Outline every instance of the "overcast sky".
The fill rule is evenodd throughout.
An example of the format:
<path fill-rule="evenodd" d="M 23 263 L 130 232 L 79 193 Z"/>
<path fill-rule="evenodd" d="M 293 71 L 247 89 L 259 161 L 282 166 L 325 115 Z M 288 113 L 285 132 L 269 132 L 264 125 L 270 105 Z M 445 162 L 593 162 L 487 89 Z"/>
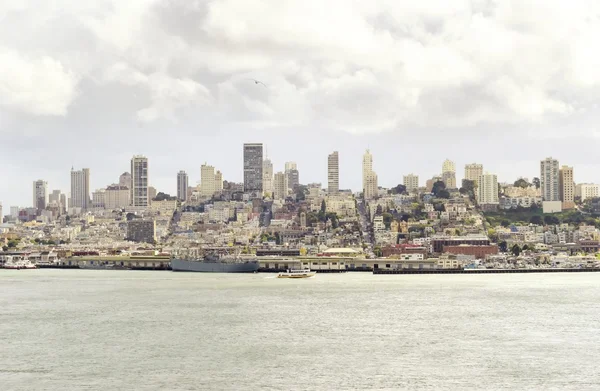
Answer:
<path fill-rule="evenodd" d="M 600 182 L 598 139 L 600 76 L 600 1 L 474 1 L 226 0 L 201 1 L 95 0 L 4 0 L 0 2 L 0 199 L 7 214 L 9 205 L 31 206 L 33 180 L 46 179 L 50 188 L 69 192 L 70 168 L 90 167 L 92 190 L 117 181 L 133 154 L 145 154 L 150 160 L 150 182 L 160 191 L 175 193 L 177 170 L 187 170 L 192 184 L 199 180 L 201 163 L 208 162 L 222 171 L 226 180 L 242 181 L 242 143 L 264 142 L 276 171 L 283 170 L 284 161 L 297 161 L 301 183 L 326 182 L 327 153 L 340 151 L 340 188 L 361 188 L 361 155 L 369 146 L 381 186 L 391 186 L 402 182 L 402 174 L 419 173 L 421 183 L 440 171 L 444 158 L 455 160 L 460 181 L 465 163 L 478 162 L 504 182 L 539 175 L 539 160 L 550 155 L 575 168 L 575 182 Z M 262 80 L 268 87 L 254 84 L 250 78 Z"/>

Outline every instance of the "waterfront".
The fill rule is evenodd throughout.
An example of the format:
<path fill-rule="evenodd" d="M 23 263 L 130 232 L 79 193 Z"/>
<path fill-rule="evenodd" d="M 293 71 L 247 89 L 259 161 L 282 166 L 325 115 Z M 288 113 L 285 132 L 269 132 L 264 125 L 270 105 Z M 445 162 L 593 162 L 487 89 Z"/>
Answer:
<path fill-rule="evenodd" d="M 280 280 L 269 274 L 229 275 L 118 271 L 45 269 L 26 271 L 0 270 L 0 347 L 0 381 L 3 390 L 135 389 L 139 390 L 342 389 L 380 390 L 391 389 L 597 389 L 600 379 L 595 363 L 600 356 L 598 337 L 600 318 L 600 275 L 593 273 L 510 274 L 490 275 L 373 275 L 369 273 L 324 274 L 308 280 Z"/>

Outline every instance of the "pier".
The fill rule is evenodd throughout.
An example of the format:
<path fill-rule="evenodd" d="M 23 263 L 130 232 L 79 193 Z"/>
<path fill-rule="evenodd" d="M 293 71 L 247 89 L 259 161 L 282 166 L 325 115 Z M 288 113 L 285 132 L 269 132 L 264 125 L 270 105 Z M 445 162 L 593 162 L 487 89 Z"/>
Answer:
<path fill-rule="evenodd" d="M 557 268 L 548 268 L 544 269 L 432 269 L 428 270 L 410 269 L 400 269 L 396 270 L 384 269 L 374 269 L 373 274 L 381 275 L 400 274 L 490 274 L 513 273 L 565 273 L 588 272 L 600 272 L 600 268 L 563 268 L 565 269 Z"/>

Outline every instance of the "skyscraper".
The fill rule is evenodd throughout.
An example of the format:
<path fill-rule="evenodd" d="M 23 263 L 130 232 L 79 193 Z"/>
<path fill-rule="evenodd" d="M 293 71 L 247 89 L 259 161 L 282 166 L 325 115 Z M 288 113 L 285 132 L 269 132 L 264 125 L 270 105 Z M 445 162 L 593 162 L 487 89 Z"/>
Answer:
<path fill-rule="evenodd" d="M 177 197 L 180 201 L 184 202 L 187 201 L 187 193 L 188 183 L 189 179 L 187 173 L 182 170 L 178 172 L 177 177 Z"/>
<path fill-rule="evenodd" d="M 47 200 L 47 182 L 42 180 L 38 180 L 33 182 L 33 207 L 37 209 L 38 213 L 39 213 L 46 208 Z"/>
<path fill-rule="evenodd" d="M 129 187 L 131 196 L 130 195 L 131 205 L 135 207 L 149 207 L 149 194 L 148 189 L 149 185 L 149 167 L 148 160 L 145 156 L 137 155 L 131 159 L 131 182 Z"/>
<path fill-rule="evenodd" d="M 442 179 L 448 189 L 456 189 L 456 174 L 455 163 L 447 158 L 443 163 L 442 168 Z"/>
<path fill-rule="evenodd" d="M 262 173 L 263 165 L 263 147 L 262 143 L 246 143 L 244 146 L 243 156 L 244 172 L 244 192 L 255 192 L 262 193 L 263 171 Z"/>
<path fill-rule="evenodd" d="M 294 162 L 286 162 L 285 164 L 285 168 L 286 182 L 287 182 L 286 186 L 293 191 L 295 191 L 299 184 L 299 173 L 297 169 L 297 164 Z"/>
<path fill-rule="evenodd" d="M 477 187 L 479 179 L 480 176 L 483 175 L 483 164 L 472 163 L 470 164 L 466 164 L 465 166 L 465 170 L 464 179 L 469 180 L 475 182 L 475 186 Z"/>
<path fill-rule="evenodd" d="M 81 209 L 85 210 L 91 207 L 90 194 L 90 173 L 89 168 L 83 168 L 82 170 L 76 171 L 72 169 L 71 172 L 71 196 L 70 207 L 83 208 Z"/>
<path fill-rule="evenodd" d="M 334 151 L 333 153 L 328 155 L 328 190 L 327 188 L 328 193 L 335 193 L 339 192 L 339 158 L 338 151 Z"/>
<path fill-rule="evenodd" d="M 221 172 L 222 171 L 217 170 L 215 173 L 215 193 L 221 193 L 223 190 L 223 176 Z"/>
<path fill-rule="evenodd" d="M 574 198 L 575 188 L 573 172 L 573 167 L 566 166 L 562 166 L 559 172 L 559 183 L 560 199 L 562 202 L 562 209 L 571 209 L 575 207 Z"/>
<path fill-rule="evenodd" d="M 560 201 L 559 180 L 559 164 L 558 160 L 549 157 L 541 161 L 540 166 L 540 181 L 542 197 L 544 201 Z"/>
<path fill-rule="evenodd" d="M 280 172 L 276 172 L 274 176 L 273 187 L 273 198 L 276 199 L 285 199 L 287 195 L 287 189 L 286 184 L 285 173 Z"/>
<path fill-rule="evenodd" d="M 263 173 L 262 171 L 263 179 L 262 183 L 263 189 L 263 195 L 268 197 L 272 197 L 273 187 L 273 163 L 268 159 L 263 160 Z"/>
<path fill-rule="evenodd" d="M 213 196 L 216 192 L 215 179 L 215 171 L 214 167 L 206 164 L 201 165 L 201 178 L 200 193 L 202 197 L 209 198 Z"/>
<path fill-rule="evenodd" d="M 362 171 L 363 183 L 363 194 L 365 199 L 371 199 L 376 197 L 378 192 L 377 176 L 373 169 L 373 159 L 372 155 L 368 149 L 367 149 L 363 157 Z"/>
<path fill-rule="evenodd" d="M 448 159 L 447 159 L 443 162 L 442 169 L 442 173 L 447 172 L 453 172 L 455 173 L 456 171 L 454 162 Z"/>
<path fill-rule="evenodd" d="M 419 179 L 418 175 L 412 174 L 408 174 L 403 177 L 403 183 L 406 188 L 407 192 L 409 192 L 413 190 L 418 188 L 419 184 Z"/>
<path fill-rule="evenodd" d="M 496 205 L 499 203 L 498 192 L 498 187 L 497 176 L 493 174 L 481 174 L 478 180 L 479 185 L 477 188 L 477 200 L 480 205 Z"/>

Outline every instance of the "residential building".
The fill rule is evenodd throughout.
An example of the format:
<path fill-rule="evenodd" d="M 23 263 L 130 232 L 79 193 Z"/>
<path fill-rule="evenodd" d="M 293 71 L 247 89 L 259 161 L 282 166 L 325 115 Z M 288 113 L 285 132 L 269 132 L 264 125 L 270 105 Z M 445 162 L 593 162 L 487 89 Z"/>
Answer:
<path fill-rule="evenodd" d="M 149 186 L 148 189 L 148 197 L 149 203 L 150 205 L 151 201 L 155 199 L 157 195 L 157 190 L 155 187 L 151 186 Z"/>
<path fill-rule="evenodd" d="M 442 180 L 445 184 L 447 189 L 453 189 L 457 188 L 456 181 L 456 174 L 455 163 L 447 158 L 442 165 Z"/>
<path fill-rule="evenodd" d="M 413 190 L 417 189 L 419 186 L 419 179 L 418 175 L 417 175 L 410 173 L 412 174 L 405 175 L 403 178 L 403 184 L 406 188 L 407 192 L 411 192 Z"/>
<path fill-rule="evenodd" d="M 451 172 L 455 173 L 456 172 L 455 163 L 452 161 L 448 159 L 447 159 L 443 162 L 442 167 L 442 173 L 447 172 Z"/>
<path fill-rule="evenodd" d="M 272 197 L 273 189 L 273 165 L 270 159 L 263 159 L 263 173 L 262 171 L 263 178 L 263 195 L 265 196 Z"/>
<path fill-rule="evenodd" d="M 189 184 L 189 179 L 188 174 L 184 171 L 183 170 L 178 172 L 177 177 L 177 196 L 178 200 L 184 202 L 188 200 L 188 195 L 187 191 Z"/>
<path fill-rule="evenodd" d="M 290 171 L 291 170 L 297 170 L 297 166 L 296 162 L 286 162 L 285 165 L 285 171 L 286 173 Z"/>
<path fill-rule="evenodd" d="M 223 190 L 223 176 L 221 172 L 222 171 L 217 170 L 215 173 L 215 193 L 221 193 Z"/>
<path fill-rule="evenodd" d="M 295 191 L 299 184 L 299 171 L 297 170 L 297 166 L 295 162 L 285 162 L 285 171 L 287 186 L 288 189 Z"/>
<path fill-rule="evenodd" d="M 126 172 L 124 172 L 124 173 L 120 175 L 118 185 L 122 187 L 127 187 L 128 189 L 131 187 L 132 181 L 132 177 L 130 173 Z"/>
<path fill-rule="evenodd" d="M 262 194 L 263 171 L 262 173 L 263 165 L 263 147 L 262 143 L 246 143 L 243 148 L 244 182 L 244 192 L 256 192 Z"/>
<path fill-rule="evenodd" d="M 209 198 L 213 196 L 216 192 L 215 169 L 213 166 L 207 165 L 206 163 L 201 166 L 201 179 L 200 192 L 201 196 L 205 198 Z"/>
<path fill-rule="evenodd" d="M 562 166 L 559 172 L 559 183 L 560 199 L 562 202 L 562 209 L 571 209 L 575 207 L 574 199 L 575 191 L 575 187 L 573 173 L 573 167 L 566 166 Z"/>
<path fill-rule="evenodd" d="M 69 206 L 71 208 L 80 208 L 84 211 L 90 207 L 90 172 L 89 168 L 84 168 L 81 170 L 75 171 L 72 167 L 71 174 L 71 196 Z"/>
<path fill-rule="evenodd" d="M 558 160 L 549 157 L 541 161 L 540 166 L 540 182 L 543 201 L 560 201 L 559 178 L 559 164 Z"/>
<path fill-rule="evenodd" d="M 131 205 L 130 196 L 130 191 L 128 186 L 122 186 L 118 184 L 114 184 L 107 187 L 104 194 L 104 205 L 105 209 L 111 210 L 118 209 L 123 209 Z"/>
<path fill-rule="evenodd" d="M 577 184 L 575 190 L 575 195 L 580 198 L 580 201 L 583 202 L 587 199 L 600 197 L 600 185 L 587 183 L 583 183 L 581 184 Z"/>
<path fill-rule="evenodd" d="M 137 242 L 154 243 L 156 240 L 156 224 L 154 220 L 148 220 L 137 219 L 127 222 L 127 239 L 131 241 Z"/>
<path fill-rule="evenodd" d="M 285 173 L 278 172 L 274 174 L 273 187 L 273 199 L 285 199 L 287 195 L 287 191 Z"/>
<path fill-rule="evenodd" d="M 338 151 L 334 151 L 333 153 L 328 155 L 328 187 L 327 191 L 331 194 L 339 192 L 339 158 Z"/>
<path fill-rule="evenodd" d="M 38 212 L 38 213 L 45 209 L 47 204 L 48 193 L 47 186 L 47 182 L 42 180 L 38 180 L 33 182 L 33 206 Z"/>
<path fill-rule="evenodd" d="M 10 214 L 11 218 L 15 219 L 19 217 L 19 212 L 21 208 L 18 206 L 10 206 Z"/>
<path fill-rule="evenodd" d="M 53 190 L 51 194 L 49 196 L 49 203 L 52 203 L 58 206 L 60 213 L 61 214 L 65 213 L 67 208 L 66 201 L 66 195 L 64 194 L 59 190 Z"/>
<path fill-rule="evenodd" d="M 131 159 L 131 182 L 129 187 L 130 191 L 130 199 L 132 207 L 149 207 L 149 194 L 148 190 L 149 184 L 149 167 L 148 160 L 145 156 L 137 155 Z"/>
<path fill-rule="evenodd" d="M 362 171 L 363 187 L 363 195 L 365 199 L 372 199 L 377 197 L 378 193 L 378 185 L 377 176 L 373 169 L 373 159 L 372 155 L 368 149 L 367 149 L 363 157 Z"/>
<path fill-rule="evenodd" d="M 479 205 L 495 205 L 499 204 L 497 175 L 493 174 L 489 174 L 488 173 L 481 175 L 478 179 L 479 186 L 477 188 L 477 201 Z"/>
<path fill-rule="evenodd" d="M 472 181 L 475 183 L 475 187 L 477 187 L 479 182 L 479 177 L 483 175 L 483 164 L 472 163 L 470 164 L 466 164 L 465 167 L 465 172 L 464 179 Z"/>
<path fill-rule="evenodd" d="M 104 189 L 98 189 L 92 193 L 91 207 L 94 208 L 105 208 L 105 200 L 106 190 Z"/>

